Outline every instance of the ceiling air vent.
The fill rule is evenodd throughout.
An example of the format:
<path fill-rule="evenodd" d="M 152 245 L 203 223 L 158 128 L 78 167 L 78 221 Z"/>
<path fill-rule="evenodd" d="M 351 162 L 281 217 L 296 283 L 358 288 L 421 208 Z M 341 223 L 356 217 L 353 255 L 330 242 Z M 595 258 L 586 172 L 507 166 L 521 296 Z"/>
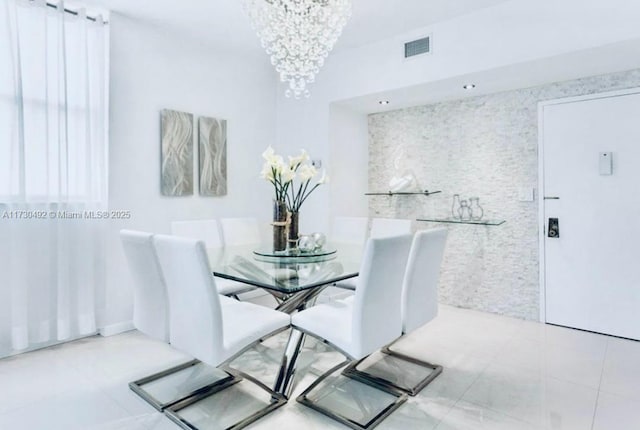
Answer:
<path fill-rule="evenodd" d="M 404 43 L 404 57 L 407 58 L 413 57 L 418 55 L 430 53 L 431 45 L 429 36 L 423 38 Z"/>

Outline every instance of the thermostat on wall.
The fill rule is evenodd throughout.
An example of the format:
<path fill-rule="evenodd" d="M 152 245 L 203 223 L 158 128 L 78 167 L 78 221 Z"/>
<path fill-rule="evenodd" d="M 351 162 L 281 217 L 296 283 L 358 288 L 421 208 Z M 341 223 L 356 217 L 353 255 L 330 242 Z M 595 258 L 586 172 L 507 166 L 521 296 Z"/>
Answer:
<path fill-rule="evenodd" d="M 612 175 L 612 152 L 599 152 L 599 174 L 603 176 L 608 175 Z"/>

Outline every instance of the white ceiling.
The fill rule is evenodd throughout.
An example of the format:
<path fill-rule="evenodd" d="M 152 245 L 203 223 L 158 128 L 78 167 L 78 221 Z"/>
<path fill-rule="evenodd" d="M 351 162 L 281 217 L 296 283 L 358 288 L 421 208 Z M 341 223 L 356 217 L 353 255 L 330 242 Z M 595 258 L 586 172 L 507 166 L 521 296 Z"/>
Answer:
<path fill-rule="evenodd" d="M 533 61 L 461 76 L 455 76 L 447 79 L 375 94 L 339 101 L 337 104 L 361 113 L 367 114 L 394 110 L 412 106 L 428 104 L 449 100 L 453 100 L 534 86 L 580 78 L 630 70 L 640 68 L 640 39 L 635 39 Z M 477 87 L 469 91 L 462 87 L 470 82 Z M 391 103 L 383 106 L 377 102 L 387 99 Z"/>
<path fill-rule="evenodd" d="M 262 51 L 259 41 L 250 26 L 249 21 L 242 9 L 241 0 L 84 0 L 86 4 L 102 8 L 134 18 L 161 25 L 166 29 L 189 34 L 205 43 L 222 46 L 245 53 Z M 383 39 L 500 3 L 507 0 L 353 0 L 353 15 L 335 49 L 357 46 Z"/>

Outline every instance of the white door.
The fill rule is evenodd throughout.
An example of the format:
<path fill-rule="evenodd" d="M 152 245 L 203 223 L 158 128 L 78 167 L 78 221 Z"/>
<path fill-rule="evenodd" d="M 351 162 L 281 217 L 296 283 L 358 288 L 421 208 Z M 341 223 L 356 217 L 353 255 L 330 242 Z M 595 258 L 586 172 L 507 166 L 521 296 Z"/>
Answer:
<path fill-rule="evenodd" d="M 556 104 L 546 104 L 541 108 L 544 188 L 541 192 L 544 218 L 544 273 L 546 304 L 546 321 L 555 324 L 640 340 L 640 93 L 635 93 Z M 600 171 L 600 158 L 612 157 L 612 175 L 603 175 Z M 550 218 L 558 218 L 558 238 L 548 238 L 548 223 Z"/>

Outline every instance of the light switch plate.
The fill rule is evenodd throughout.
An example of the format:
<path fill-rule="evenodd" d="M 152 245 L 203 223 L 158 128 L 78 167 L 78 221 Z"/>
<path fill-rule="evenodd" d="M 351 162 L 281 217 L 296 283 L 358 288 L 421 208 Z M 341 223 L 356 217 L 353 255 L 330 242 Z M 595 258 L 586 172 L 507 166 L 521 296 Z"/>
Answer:
<path fill-rule="evenodd" d="M 612 152 L 599 152 L 599 174 L 603 176 L 612 175 L 613 157 Z"/>
<path fill-rule="evenodd" d="M 523 202 L 534 202 L 535 188 L 527 187 L 520 187 L 518 190 L 518 201 Z"/>

